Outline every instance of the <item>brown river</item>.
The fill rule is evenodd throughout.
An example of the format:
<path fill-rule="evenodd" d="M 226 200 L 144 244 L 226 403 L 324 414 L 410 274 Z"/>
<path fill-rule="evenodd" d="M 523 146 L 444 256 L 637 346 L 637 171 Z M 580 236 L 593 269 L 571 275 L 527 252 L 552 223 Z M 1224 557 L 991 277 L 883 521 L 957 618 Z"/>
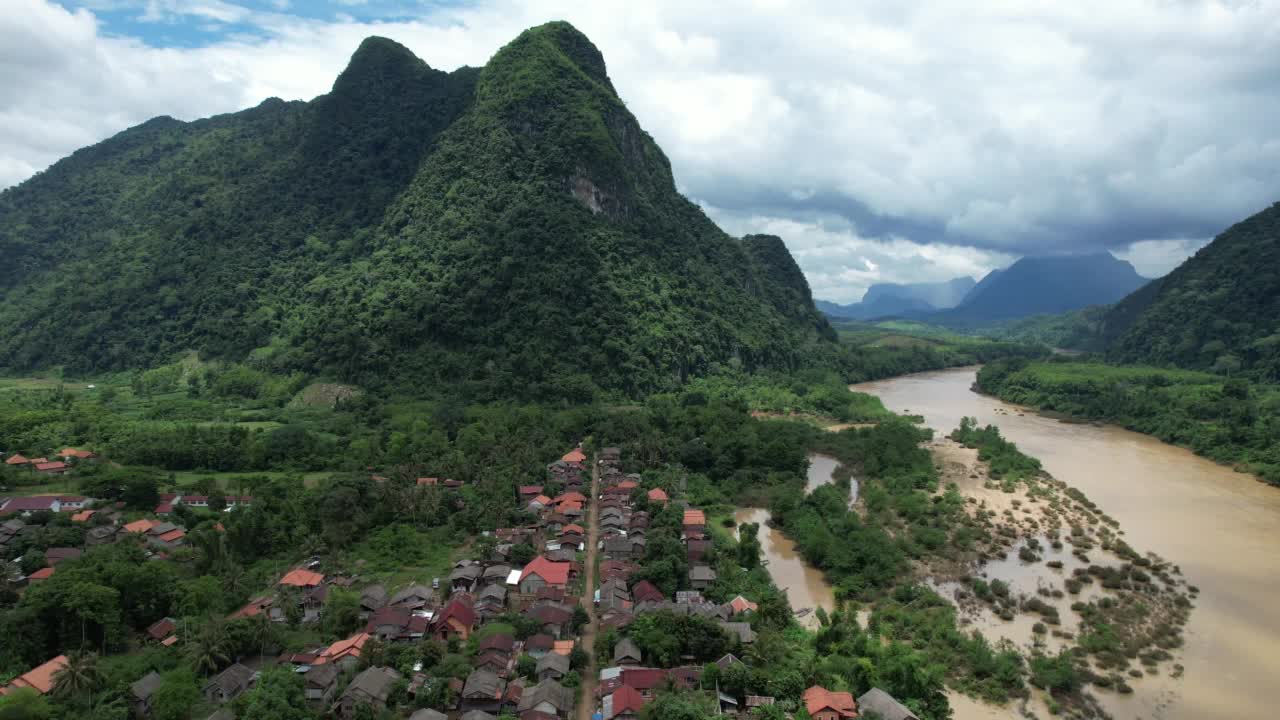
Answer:
<path fill-rule="evenodd" d="M 1039 458 L 1049 473 L 1081 490 L 1119 523 L 1130 545 L 1141 551 L 1153 551 L 1180 566 L 1187 580 L 1200 589 L 1179 661 L 1186 667 L 1183 678 L 1157 677 L 1136 682 L 1133 696 L 1101 695 L 1106 706 L 1116 718 L 1162 718 L 1168 720 L 1199 720 L 1203 718 L 1280 718 L 1280 551 L 1280 490 L 1158 440 L 1114 427 L 1063 423 L 970 391 L 976 369 L 966 368 L 920 374 L 853 386 L 855 390 L 879 396 L 890 410 L 923 416 L 927 425 L 944 434 L 955 428 L 964 415 L 999 426 L 1003 434 L 1029 454 Z M 995 711 L 970 701 L 955 706 L 956 718 L 1008 717 L 1012 711 Z"/>

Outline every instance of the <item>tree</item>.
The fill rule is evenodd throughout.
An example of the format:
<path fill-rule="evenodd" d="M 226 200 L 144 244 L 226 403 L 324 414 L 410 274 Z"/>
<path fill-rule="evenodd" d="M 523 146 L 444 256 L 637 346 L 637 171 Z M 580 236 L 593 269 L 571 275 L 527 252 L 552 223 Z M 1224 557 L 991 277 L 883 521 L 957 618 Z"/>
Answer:
<path fill-rule="evenodd" d="M 641 712 L 641 720 L 705 720 L 719 714 L 715 703 L 706 693 L 694 692 L 665 692 L 659 694 L 653 701 L 644 706 Z"/>
<path fill-rule="evenodd" d="M 153 720 L 189 720 L 192 709 L 200 701 L 200 692 L 195 675 L 188 669 L 181 667 L 163 674 L 161 684 L 152 697 L 151 703 Z"/>
<path fill-rule="evenodd" d="M 360 625 L 360 596 L 354 592 L 336 589 L 331 590 L 326 600 L 322 616 L 322 626 L 326 634 L 337 636 L 347 636 Z"/>
<path fill-rule="evenodd" d="M 46 720 L 52 716 L 53 708 L 47 699 L 32 688 L 18 688 L 0 697 L 0 720 Z"/>
<path fill-rule="evenodd" d="M 297 674 L 285 669 L 277 668 L 265 671 L 260 677 L 256 688 L 247 694 L 247 700 L 244 704 L 244 711 L 238 716 L 243 720 L 309 720 L 315 716 L 307 708 L 303 680 Z"/>
<path fill-rule="evenodd" d="M 537 662 L 533 657 L 527 654 L 522 654 L 517 661 L 516 671 L 518 675 L 532 680 L 535 678 Z"/>
<path fill-rule="evenodd" d="M 199 626 L 198 630 L 188 637 L 186 643 L 187 656 L 194 670 L 204 676 L 211 675 L 230 662 L 226 628 L 222 619 L 212 615 L 208 620 Z"/>
<path fill-rule="evenodd" d="M 68 652 L 66 664 L 54 674 L 52 693 L 58 699 L 84 699 L 87 704 L 92 704 L 92 696 L 101 686 L 103 680 L 97 663 L 98 657 L 95 653 L 80 651 Z"/>
<path fill-rule="evenodd" d="M 19 564 L 20 569 L 24 575 L 30 575 L 47 565 L 47 561 L 45 553 L 41 550 L 33 549 L 24 553 Z"/>

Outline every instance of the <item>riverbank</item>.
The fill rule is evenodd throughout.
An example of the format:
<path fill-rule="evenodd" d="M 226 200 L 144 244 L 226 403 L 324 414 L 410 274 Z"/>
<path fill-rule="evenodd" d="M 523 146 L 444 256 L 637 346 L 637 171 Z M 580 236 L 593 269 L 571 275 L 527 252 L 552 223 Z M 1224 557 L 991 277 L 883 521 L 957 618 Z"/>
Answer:
<path fill-rule="evenodd" d="M 856 391 L 878 395 L 892 411 L 921 414 L 929 426 L 945 431 L 956 426 L 964 415 L 995 425 L 1025 452 L 1039 459 L 1048 473 L 1071 488 L 1077 488 L 1119 524 L 1124 541 L 1134 547 L 1158 552 L 1201 589 L 1178 655 L 1185 671 L 1179 679 L 1171 672 L 1135 682 L 1133 695 L 1102 694 L 1105 708 L 1116 718 L 1154 718 L 1178 720 L 1223 716 L 1265 718 L 1280 701 L 1280 691 L 1271 680 L 1280 669 L 1280 609 L 1262 600 L 1280 591 L 1280 562 L 1271 549 L 1280 533 L 1280 501 L 1273 489 L 1184 450 L 1116 427 L 1057 422 L 971 391 L 975 368 L 926 373 L 853 386 Z M 1003 498 L 1008 502 L 994 508 L 1001 516 L 1015 498 Z M 993 492 L 981 483 L 968 489 Z M 964 472 L 957 480 L 974 481 Z M 1004 495 L 987 496 L 990 504 Z"/>

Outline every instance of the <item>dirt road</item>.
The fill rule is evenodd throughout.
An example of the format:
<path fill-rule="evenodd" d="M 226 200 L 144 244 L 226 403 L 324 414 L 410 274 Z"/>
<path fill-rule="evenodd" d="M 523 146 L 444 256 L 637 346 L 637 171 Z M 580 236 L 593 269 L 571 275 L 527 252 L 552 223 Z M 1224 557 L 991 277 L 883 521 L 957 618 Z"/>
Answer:
<path fill-rule="evenodd" d="M 588 613 L 589 620 L 580 638 L 582 648 L 588 657 L 587 665 L 580 670 L 581 682 L 576 717 L 580 720 L 590 720 L 596 706 L 594 695 L 598 680 L 598 671 L 594 648 L 598 627 L 598 618 L 594 602 L 594 593 L 596 585 L 596 562 L 599 539 L 599 484 L 600 476 L 598 460 L 592 457 L 591 486 L 588 511 L 587 544 L 584 572 L 585 580 L 581 603 Z"/>

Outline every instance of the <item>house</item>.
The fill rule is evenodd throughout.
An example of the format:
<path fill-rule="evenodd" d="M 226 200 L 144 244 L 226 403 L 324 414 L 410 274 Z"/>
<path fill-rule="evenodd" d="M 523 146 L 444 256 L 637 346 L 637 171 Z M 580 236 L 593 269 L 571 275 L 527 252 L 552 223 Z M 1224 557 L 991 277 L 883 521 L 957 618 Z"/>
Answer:
<path fill-rule="evenodd" d="M 562 456 L 561 460 L 570 465 L 576 465 L 581 466 L 586 460 L 585 454 L 580 447 L 578 447 Z"/>
<path fill-rule="evenodd" d="M 447 715 L 436 710 L 424 708 L 417 710 L 409 716 L 408 720 L 447 720 Z"/>
<path fill-rule="evenodd" d="M 618 578 L 613 578 L 603 582 L 601 586 L 597 591 L 597 604 L 603 609 L 625 609 L 631 606 L 631 596 L 624 581 Z"/>
<path fill-rule="evenodd" d="M 477 669 L 482 670 L 486 670 L 500 676 L 505 676 L 508 671 L 510 663 L 509 657 L 495 651 L 486 651 L 478 653 L 472 662 L 472 666 Z"/>
<path fill-rule="evenodd" d="M 640 665 L 642 658 L 641 652 L 636 644 L 628 637 L 624 637 L 615 645 L 613 653 L 613 660 L 616 666 L 636 666 Z"/>
<path fill-rule="evenodd" d="M 89 522 L 97 511 L 95 510 L 80 510 L 72 515 L 71 520 L 74 522 Z"/>
<path fill-rule="evenodd" d="M 67 665 L 67 656 L 59 655 L 13 680 L 2 690 L 6 692 L 21 688 L 30 688 L 42 695 L 49 693 L 52 689 L 54 682 L 54 675 Z"/>
<path fill-rule="evenodd" d="M 19 453 L 16 453 L 5 460 L 6 466 L 13 467 L 29 467 L 32 461 Z"/>
<path fill-rule="evenodd" d="M 816 685 L 805 690 L 802 697 L 803 702 L 808 713 L 813 720 L 838 720 L 857 717 L 857 705 L 849 692 L 833 692 Z"/>
<path fill-rule="evenodd" d="M 486 637 L 478 643 L 478 652 L 496 652 L 508 658 L 513 654 L 515 645 L 515 639 L 510 633 L 495 633 Z"/>
<path fill-rule="evenodd" d="M 91 529 L 86 533 L 85 542 L 86 547 L 92 547 L 114 543 L 120 530 L 116 525 L 101 525 Z"/>
<path fill-rule="evenodd" d="M 552 504 L 552 499 L 545 495 L 539 494 L 527 502 L 527 509 L 534 512 L 544 509 Z"/>
<path fill-rule="evenodd" d="M 339 665 L 331 663 L 312 665 L 308 667 L 303 675 L 305 699 L 310 703 L 322 706 L 328 706 L 337 688 L 338 679 L 341 672 Z"/>
<path fill-rule="evenodd" d="M 343 669 L 351 669 L 358 665 L 363 647 L 370 637 L 368 633 L 360 632 L 348 638 L 334 643 L 321 652 L 314 664 L 320 665 L 325 664 L 334 664 Z"/>
<path fill-rule="evenodd" d="M 430 587 L 420 584 L 413 584 L 395 593 L 387 604 L 407 607 L 414 609 L 425 607 L 434 599 L 435 593 Z"/>
<path fill-rule="evenodd" d="M 723 621 L 718 624 L 730 638 L 735 638 L 741 643 L 745 645 L 754 643 L 757 635 L 748 622 L 725 622 Z"/>
<path fill-rule="evenodd" d="M 235 663 L 216 675 L 204 686 L 203 693 L 206 700 L 212 703 L 224 703 L 229 702 L 249 690 L 256 680 L 257 672 L 239 663 Z"/>
<path fill-rule="evenodd" d="M 30 574 L 27 579 L 29 583 L 39 582 L 47 579 L 55 573 L 55 568 L 51 567 L 44 567 Z"/>
<path fill-rule="evenodd" d="M 537 659 L 552 651 L 555 640 L 550 634 L 540 633 L 532 636 L 524 642 L 524 652 Z"/>
<path fill-rule="evenodd" d="M 443 641 L 453 638 L 464 640 L 468 639 L 476 624 L 476 614 L 471 605 L 462 597 L 457 597 L 449 601 L 433 618 L 431 625 L 431 631 L 434 636 Z"/>
<path fill-rule="evenodd" d="M 683 527 L 686 529 L 698 529 L 705 528 L 706 524 L 705 514 L 702 510 L 694 509 L 686 509 L 683 514 Z"/>
<path fill-rule="evenodd" d="M 382 667 L 370 667 L 358 674 L 348 686 L 334 707 L 334 711 L 339 717 L 349 720 L 357 715 L 358 709 L 363 704 L 376 712 L 385 709 L 395 684 L 401 677 L 400 673 L 390 668 Z"/>
<path fill-rule="evenodd" d="M 61 512 L 61 500 L 56 496 L 31 496 L 29 497 L 18 497 L 9 499 L 0 510 L 6 513 L 19 513 L 25 515 L 40 511 Z"/>
<path fill-rule="evenodd" d="M 557 653 L 550 653 L 539 659 L 536 666 L 536 677 L 539 681 L 554 680 L 559 681 L 570 669 L 570 661 L 568 657 Z"/>
<path fill-rule="evenodd" d="M 99 457 L 93 452 L 67 447 L 58 452 L 57 456 L 66 459 L 89 460 Z"/>
<path fill-rule="evenodd" d="M 464 710 L 478 710 L 496 714 L 499 710 L 507 685 L 506 681 L 490 670 L 476 669 L 467 678 L 462 691 L 460 707 Z"/>
<path fill-rule="evenodd" d="M 774 705 L 776 701 L 774 697 L 770 696 L 763 696 L 747 695 L 745 699 L 745 706 L 748 711 L 758 707 L 765 707 Z"/>
<path fill-rule="evenodd" d="M 691 539 L 686 542 L 686 555 L 687 561 L 691 564 L 701 563 L 705 561 L 712 547 L 711 541 L 703 539 Z"/>
<path fill-rule="evenodd" d="M 375 584 L 365 588 L 361 595 L 360 606 L 360 615 L 361 619 L 367 619 L 376 611 L 387 605 L 388 598 L 385 586 Z"/>
<path fill-rule="evenodd" d="M 756 611 L 758 608 L 758 604 L 748 600 L 739 594 L 728 603 L 735 615 L 751 611 Z"/>
<path fill-rule="evenodd" d="M 621 675 L 622 684 L 635 688 L 645 699 L 651 699 L 667 679 L 666 673 L 662 669 L 640 668 L 623 668 Z"/>
<path fill-rule="evenodd" d="M 657 587 L 647 580 L 642 580 L 634 585 L 631 589 L 632 600 L 637 603 L 646 601 L 657 602 L 666 601 L 665 597 Z"/>
<path fill-rule="evenodd" d="M 62 461 L 46 461 L 42 462 L 34 463 L 34 468 L 36 472 L 47 475 L 61 475 L 67 472 L 70 468 Z"/>
<path fill-rule="evenodd" d="M 158 642 L 162 641 L 174 634 L 176 630 L 176 623 L 172 618 L 166 617 L 154 623 L 146 629 L 146 635 L 153 641 Z"/>
<path fill-rule="evenodd" d="M 485 587 L 477 598 L 475 609 L 482 618 L 490 618 L 505 612 L 507 593 L 505 586 L 497 584 L 492 584 Z"/>
<path fill-rule="evenodd" d="M 264 612 L 268 612 L 274 603 L 273 599 L 269 597 L 258 597 L 251 600 L 244 606 L 230 615 L 229 619 L 254 617 Z"/>
<path fill-rule="evenodd" d="M 553 605 L 539 605 L 525 610 L 524 615 L 538 621 L 543 631 L 556 638 L 564 638 L 568 633 L 573 617 L 573 613 L 567 609 Z"/>
<path fill-rule="evenodd" d="M 605 554 L 611 558 L 626 559 L 636 559 L 643 556 L 645 547 L 644 543 L 638 539 L 620 536 L 615 536 L 604 541 L 603 548 Z"/>
<path fill-rule="evenodd" d="M 137 717 L 144 718 L 151 716 L 151 699 L 163 682 L 160 673 L 152 671 L 129 686 L 134 712 Z"/>
<path fill-rule="evenodd" d="M 600 563 L 599 569 L 601 580 L 605 580 L 617 577 L 625 580 L 638 569 L 637 565 L 633 563 L 621 560 L 607 560 Z"/>
<path fill-rule="evenodd" d="M 485 568 L 481 577 L 482 584 L 505 583 L 506 579 L 511 573 L 512 569 L 511 566 L 504 563 L 495 563 Z"/>
<path fill-rule="evenodd" d="M 393 642 L 405 634 L 413 616 L 413 611 L 404 607 L 386 606 L 379 609 L 371 615 L 363 631 L 383 642 Z"/>
<path fill-rule="evenodd" d="M 698 565 L 690 568 L 688 575 L 691 587 L 697 590 L 703 590 L 708 588 L 716 579 L 716 574 L 714 570 L 706 565 Z"/>
<path fill-rule="evenodd" d="M 311 588 L 319 586 L 324 583 L 324 575 L 304 568 L 295 568 L 288 573 L 280 580 L 279 585 L 283 586 L 301 588 Z"/>
<path fill-rule="evenodd" d="M 55 566 L 61 561 L 78 558 L 83 554 L 83 550 L 78 548 L 60 547 L 49 548 L 45 551 L 46 561 L 51 566 Z"/>
<path fill-rule="evenodd" d="M 555 562 L 540 554 L 526 566 L 520 574 L 519 587 L 521 594 L 533 595 L 542 587 L 550 586 L 562 589 L 566 587 L 570 579 L 571 564 L 567 562 Z"/>
<path fill-rule="evenodd" d="M 149 532 L 154 528 L 168 523 L 161 523 L 157 521 L 146 519 L 141 519 L 125 524 L 122 528 L 124 532 L 134 534 L 145 534 Z"/>
<path fill-rule="evenodd" d="M 900 703 L 886 692 L 878 688 L 872 688 L 857 699 L 856 706 L 860 713 L 872 713 L 883 720 L 919 720 L 917 716 L 909 709 Z"/>
<path fill-rule="evenodd" d="M 470 710 L 459 716 L 459 720 L 497 720 L 495 715 L 479 710 Z"/>
<path fill-rule="evenodd" d="M 450 587 L 452 592 L 472 592 L 483 572 L 482 566 L 470 561 L 464 561 L 468 564 L 456 566 L 449 576 Z"/>
<path fill-rule="evenodd" d="M 572 713 L 574 702 L 574 692 L 552 680 L 545 680 L 540 682 L 532 688 L 526 688 L 521 698 L 517 708 L 521 715 L 528 711 L 537 711 L 563 718 L 569 717 Z"/>
<path fill-rule="evenodd" d="M 654 488 L 648 491 L 647 496 L 648 500 L 652 503 L 660 504 L 665 506 L 669 502 L 669 497 L 663 489 L 659 488 Z"/>
<path fill-rule="evenodd" d="M 612 693 L 604 697 L 602 705 L 604 720 L 612 720 L 616 718 L 623 720 L 635 720 L 639 717 L 639 713 L 646 701 L 637 690 L 626 685 L 622 685 Z"/>

